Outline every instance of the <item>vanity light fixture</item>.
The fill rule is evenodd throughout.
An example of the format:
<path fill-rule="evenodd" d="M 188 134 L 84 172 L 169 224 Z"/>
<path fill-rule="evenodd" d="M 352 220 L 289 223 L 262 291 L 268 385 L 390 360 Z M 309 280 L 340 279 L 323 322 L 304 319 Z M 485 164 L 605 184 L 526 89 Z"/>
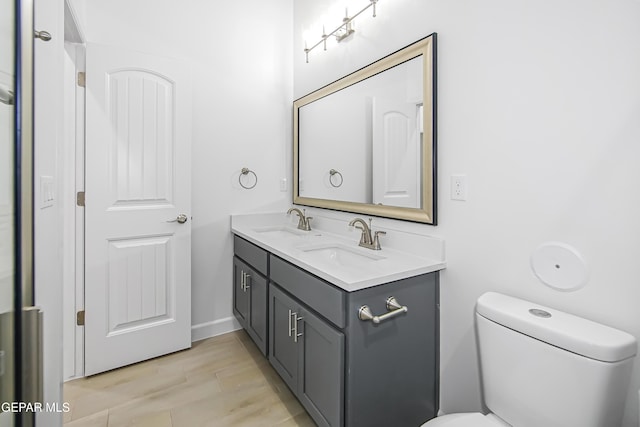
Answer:
<path fill-rule="evenodd" d="M 327 34 L 323 25 L 323 33 L 319 41 L 309 48 L 305 40 L 305 49 L 304 50 L 306 59 L 306 63 L 309 63 L 309 53 L 318 46 L 322 44 L 325 51 L 327 50 L 327 39 L 332 36 L 335 36 L 337 41 L 339 42 L 347 38 L 355 32 L 352 21 L 358 16 L 371 7 L 373 7 L 373 17 L 376 18 L 376 5 L 379 0 L 369 0 L 370 3 L 350 18 L 346 9 L 342 24 L 329 33 Z"/>

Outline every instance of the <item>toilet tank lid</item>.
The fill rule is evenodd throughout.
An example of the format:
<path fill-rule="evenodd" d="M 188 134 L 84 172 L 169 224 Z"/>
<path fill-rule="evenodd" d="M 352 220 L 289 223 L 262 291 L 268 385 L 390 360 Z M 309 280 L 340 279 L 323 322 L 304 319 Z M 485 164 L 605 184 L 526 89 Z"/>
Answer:
<path fill-rule="evenodd" d="M 478 314 L 496 323 L 547 343 L 592 359 L 607 362 L 616 362 L 635 356 L 637 349 L 636 339 L 627 333 L 580 317 L 524 300 L 493 292 L 489 292 L 482 295 L 477 301 L 476 310 Z"/>

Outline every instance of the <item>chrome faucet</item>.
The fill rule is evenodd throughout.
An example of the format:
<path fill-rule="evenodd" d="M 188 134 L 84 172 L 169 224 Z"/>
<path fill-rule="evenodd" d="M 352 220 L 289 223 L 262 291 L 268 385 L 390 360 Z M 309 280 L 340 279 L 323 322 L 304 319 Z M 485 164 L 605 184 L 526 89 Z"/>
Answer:
<path fill-rule="evenodd" d="M 297 214 L 299 219 L 297 227 L 298 229 L 306 231 L 311 231 L 310 220 L 314 218 L 312 217 L 307 217 L 305 216 L 306 212 L 305 210 L 301 211 L 297 208 L 290 208 L 287 212 L 287 214 L 291 214 L 293 212 Z"/>
<path fill-rule="evenodd" d="M 373 219 L 369 218 L 369 226 L 362 218 L 354 218 L 348 225 L 361 230 L 362 232 L 359 244 L 359 246 L 374 250 L 381 250 L 379 239 L 379 235 L 384 235 L 387 233 L 383 231 L 375 231 L 373 239 L 371 233 L 371 223 Z"/>

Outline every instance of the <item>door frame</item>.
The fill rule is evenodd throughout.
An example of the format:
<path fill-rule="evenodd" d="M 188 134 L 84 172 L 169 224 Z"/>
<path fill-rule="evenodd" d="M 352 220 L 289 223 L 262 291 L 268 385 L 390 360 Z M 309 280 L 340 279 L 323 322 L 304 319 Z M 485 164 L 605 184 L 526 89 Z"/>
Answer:
<path fill-rule="evenodd" d="M 84 215 L 83 208 L 77 206 L 76 195 L 78 191 L 84 191 L 85 107 L 85 88 L 78 85 L 78 73 L 85 71 L 86 48 L 84 35 L 78 23 L 77 15 L 69 0 L 64 0 L 64 46 L 66 55 L 64 67 L 64 95 L 63 152 L 60 157 L 63 163 L 60 176 L 62 229 L 63 317 L 63 381 L 84 376 L 84 327 L 76 325 L 76 313 L 84 309 Z"/>
<path fill-rule="evenodd" d="M 85 109 L 85 89 L 77 84 L 77 74 L 85 70 L 85 45 L 65 42 L 65 49 L 69 55 L 72 66 L 65 62 L 65 105 L 69 110 L 65 109 L 64 137 L 64 160 L 65 166 L 61 177 L 62 181 L 63 202 L 61 207 L 63 219 L 63 272 L 64 294 L 63 325 L 64 377 L 65 381 L 84 376 L 84 327 L 76 325 L 76 314 L 84 308 L 84 210 L 76 202 L 77 192 L 84 191 Z M 70 98 L 66 97 L 67 92 L 71 93 Z"/>

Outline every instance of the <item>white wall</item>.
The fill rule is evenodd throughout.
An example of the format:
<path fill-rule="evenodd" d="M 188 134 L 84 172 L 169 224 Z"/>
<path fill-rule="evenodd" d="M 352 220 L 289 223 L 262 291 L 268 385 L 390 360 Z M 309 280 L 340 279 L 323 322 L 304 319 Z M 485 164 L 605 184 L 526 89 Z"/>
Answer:
<path fill-rule="evenodd" d="M 1 72 L 7 75 L 13 75 L 14 57 L 13 53 L 15 24 L 13 19 L 15 11 L 15 7 L 14 3 L 5 0 L 2 4 L 4 13 L 0 19 L 0 52 L 3 52 L 0 56 L 0 72 Z M 6 87 L 10 82 L 3 81 L 2 84 Z M 13 91 L 12 84 L 8 87 Z"/>
<path fill-rule="evenodd" d="M 34 105 L 34 128 L 35 246 L 34 250 L 35 272 L 35 302 L 44 311 L 44 401 L 53 404 L 62 402 L 62 234 L 62 221 L 60 208 L 62 157 L 63 85 L 64 31 L 64 0 L 40 0 L 35 2 L 34 18 L 36 30 L 45 30 L 51 33 L 53 40 L 46 42 L 36 39 L 34 43 L 35 70 Z M 40 176 L 52 177 L 55 196 L 52 206 L 43 207 L 41 203 Z M 37 414 L 37 424 L 55 427 L 62 424 L 62 414 L 54 412 L 42 412 Z"/>
<path fill-rule="evenodd" d="M 0 314 L 8 312 L 13 310 L 14 274 L 15 276 L 14 259 L 13 218 L 15 214 L 13 196 L 13 168 L 14 107 L 0 103 Z M 13 31 L 14 4 L 4 0 L 3 7 L 6 12 L 0 16 L 0 88 L 15 92 L 14 85 Z"/>
<path fill-rule="evenodd" d="M 294 4 L 294 98 L 301 96 L 435 31 L 438 35 L 438 227 L 404 224 L 397 227 L 446 238 L 448 268 L 441 275 L 441 407 L 444 412 L 472 411 L 481 409 L 473 314 L 475 299 L 490 289 L 528 299 L 628 331 L 640 339 L 640 290 L 637 260 L 640 255 L 640 193 L 632 186 L 640 180 L 640 78 L 640 24 L 640 2 L 631 0 L 541 1 L 532 2 L 499 0 L 471 1 L 380 0 L 377 19 L 366 13 L 356 22 L 356 33 L 351 40 L 311 54 L 309 64 L 305 63 L 303 33 L 338 2 L 334 0 L 296 0 Z M 560 293 L 543 286 L 529 269 L 529 255 L 540 243 L 554 239 L 576 246 L 590 266 L 590 281 L 586 287 L 573 293 Z M 636 360 L 623 426 L 638 426 L 638 389 L 640 385 L 640 360 Z M 449 200 L 449 175 L 467 174 L 469 195 L 466 202 Z M 366 0 L 351 1 L 353 11 L 367 4 Z M 329 31 L 340 21 L 325 22 Z"/>
<path fill-rule="evenodd" d="M 193 73 L 194 101 L 192 178 L 193 182 L 192 289 L 192 321 L 195 339 L 232 328 L 232 266 L 233 245 L 230 230 L 230 213 L 271 210 L 286 210 L 292 193 L 279 191 L 279 179 L 284 178 L 291 182 L 291 147 L 292 55 L 291 49 L 292 1 L 264 2 L 245 0 L 232 2 L 149 0 L 135 1 L 115 0 L 106 2 L 87 2 L 78 14 L 87 42 L 106 44 L 181 59 L 188 63 Z M 238 176 L 243 166 L 252 169 L 258 175 L 258 185 L 252 190 L 243 190 L 238 183 Z"/>

